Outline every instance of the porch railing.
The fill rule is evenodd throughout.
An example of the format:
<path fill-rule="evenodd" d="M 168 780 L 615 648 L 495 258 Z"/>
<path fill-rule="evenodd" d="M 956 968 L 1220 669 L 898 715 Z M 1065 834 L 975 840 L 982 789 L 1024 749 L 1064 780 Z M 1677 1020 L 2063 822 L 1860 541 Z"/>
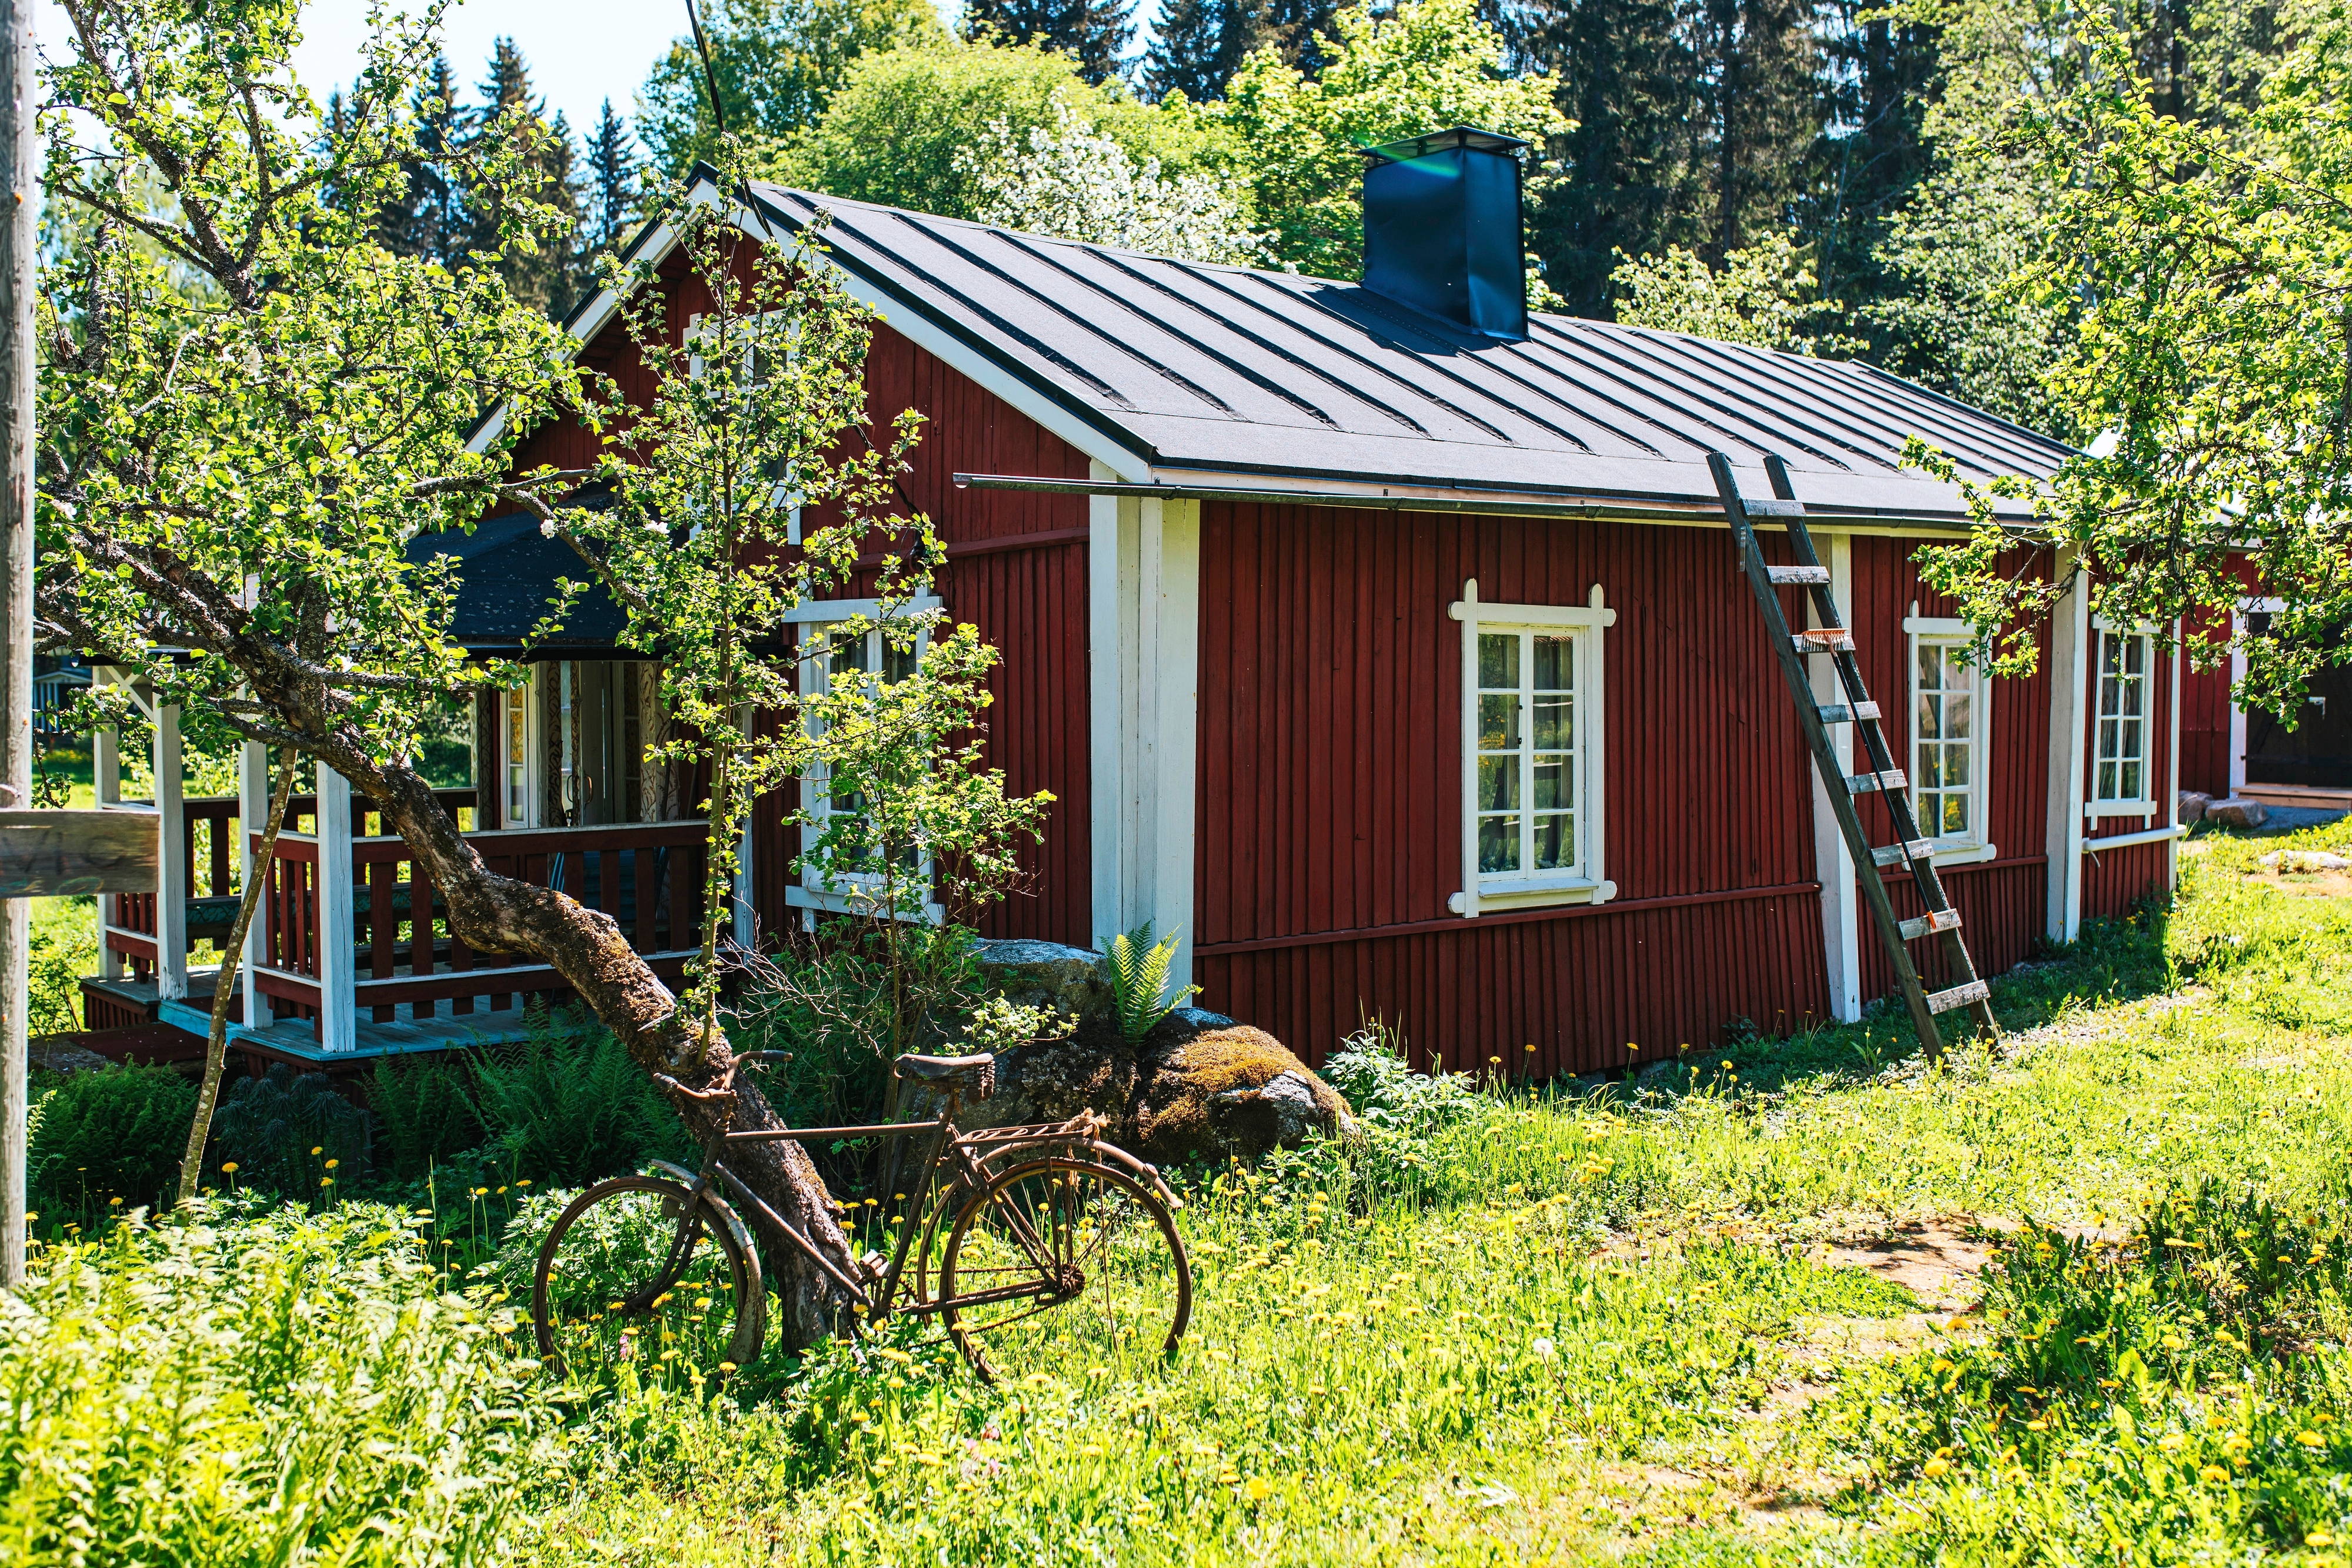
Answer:
<path fill-rule="evenodd" d="M 160 810 L 152 801 L 110 804 L 108 809 L 157 815 L 159 832 L 166 830 L 163 819 L 175 807 L 179 819 L 173 878 L 158 878 L 182 890 L 184 913 L 176 932 L 165 933 L 154 893 L 104 894 L 103 949 L 138 980 L 153 978 L 166 938 L 174 939 L 181 960 L 199 944 L 210 940 L 217 951 L 230 935 L 242 886 L 241 857 L 231 852 L 239 838 L 231 824 L 242 825 L 239 800 L 234 796 L 185 797 Z M 474 789 L 436 790 L 445 810 L 463 828 L 478 800 Z M 317 797 L 296 795 L 289 802 L 288 827 L 316 826 Z M 362 800 L 352 808 L 356 825 L 376 825 L 379 816 Z"/>
<path fill-rule="evenodd" d="M 283 832 L 269 869 L 255 983 L 275 1016 L 312 1019 L 321 1044 L 352 1038 L 351 1022 L 411 1023 L 509 1011 L 531 998 L 566 990 L 568 982 L 551 967 L 473 948 L 448 930 L 446 900 L 399 838 L 369 835 L 350 840 L 349 882 L 338 888 L 322 881 L 320 835 Z M 699 945 L 708 829 L 700 819 L 574 828 L 499 830 L 466 834 L 492 872 L 539 886 L 554 887 L 612 916 L 631 943 L 667 978 L 676 978 Z"/>

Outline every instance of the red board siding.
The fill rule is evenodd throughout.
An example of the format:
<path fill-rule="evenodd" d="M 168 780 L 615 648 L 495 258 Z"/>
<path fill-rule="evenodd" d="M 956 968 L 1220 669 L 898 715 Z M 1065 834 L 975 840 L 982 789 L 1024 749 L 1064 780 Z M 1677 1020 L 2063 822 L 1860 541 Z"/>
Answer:
<path fill-rule="evenodd" d="M 1517 1066 L 1531 1041 L 1544 1071 L 1588 1071 L 1713 1040 L 1735 1018 L 1784 1029 L 1824 1010 L 1806 754 L 1761 622 L 1731 568 L 1727 536 L 1713 530 L 1206 504 L 1202 516 L 1196 953 L 1206 1004 L 1259 1022 L 1318 1059 L 1369 1012 L 1401 1019 L 1418 1051 L 1459 1068 L 1501 1053 Z M 1606 873 L 1620 888 L 1615 905 L 1454 920 L 1445 903 L 1460 887 L 1460 627 L 1446 613 L 1470 577 L 1486 602 L 1582 605 L 1597 581 L 1619 620 L 1606 634 Z"/>
<path fill-rule="evenodd" d="M 1817 896 L 1809 891 L 1660 908 L 1605 906 L 1534 919 L 1513 915 L 1455 922 L 1447 929 L 1202 956 L 1196 967 L 1210 1006 L 1255 1021 L 1319 1061 L 1362 1018 L 1380 1017 L 1402 1029 L 1419 1067 L 1472 1071 L 1500 1056 L 1510 1071 L 1546 1074 L 1611 1070 L 1716 1040 L 1726 1024 L 1745 1017 L 1769 1030 L 1787 1030 L 1825 1009 Z"/>

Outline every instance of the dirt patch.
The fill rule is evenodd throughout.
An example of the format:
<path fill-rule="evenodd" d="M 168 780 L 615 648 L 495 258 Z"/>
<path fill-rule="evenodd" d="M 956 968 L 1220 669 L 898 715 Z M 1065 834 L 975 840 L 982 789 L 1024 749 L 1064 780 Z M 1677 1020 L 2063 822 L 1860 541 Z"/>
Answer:
<path fill-rule="evenodd" d="M 2282 894 L 2305 897 L 2336 898 L 2352 896 L 2352 872 L 2330 871 L 2309 873 L 2281 873 L 2267 870 L 2250 873 L 2244 878 L 2245 882 L 2264 885 Z"/>
<path fill-rule="evenodd" d="M 1992 1254 L 1993 1244 L 1978 1223 L 1955 1219 L 1935 1218 L 1901 1223 L 1881 1237 L 1832 1248 L 1823 1260 L 1834 1266 L 1859 1268 L 1909 1289 L 1933 1313 L 1962 1311 L 1977 1298 L 1977 1282 Z"/>

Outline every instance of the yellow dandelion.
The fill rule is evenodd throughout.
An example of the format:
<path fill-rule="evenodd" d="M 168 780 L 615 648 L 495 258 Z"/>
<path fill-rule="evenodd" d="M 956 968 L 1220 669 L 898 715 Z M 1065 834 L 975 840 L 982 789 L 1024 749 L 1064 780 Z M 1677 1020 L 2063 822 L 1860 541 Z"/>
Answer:
<path fill-rule="evenodd" d="M 1948 1461 L 1940 1458 L 1934 1458 L 1927 1460 L 1922 1468 L 1923 1474 L 1929 1479 L 1937 1479 L 1948 1473 L 1950 1468 Z"/>
<path fill-rule="evenodd" d="M 1244 1490 L 1252 1502 L 1263 1502 L 1272 1494 L 1272 1487 L 1263 1477 L 1250 1477 L 1245 1484 Z"/>
<path fill-rule="evenodd" d="M 2219 1465 L 2208 1465 L 2200 1471 L 2200 1479 L 2209 1484 L 2225 1484 L 2230 1479 L 2229 1472 Z"/>
<path fill-rule="evenodd" d="M 233 1175 L 240 1168 L 238 1162 L 231 1161 L 224 1163 L 221 1168 L 224 1173 Z"/>

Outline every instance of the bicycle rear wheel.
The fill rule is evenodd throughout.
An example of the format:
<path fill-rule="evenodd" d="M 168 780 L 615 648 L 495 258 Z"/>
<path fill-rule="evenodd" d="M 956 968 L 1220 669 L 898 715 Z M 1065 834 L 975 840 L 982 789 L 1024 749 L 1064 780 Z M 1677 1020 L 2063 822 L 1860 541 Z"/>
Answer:
<path fill-rule="evenodd" d="M 764 1295 L 757 1256 L 735 1215 L 712 1193 L 697 1197 L 680 1182 L 634 1175 L 600 1183 L 581 1194 L 559 1217 L 541 1249 L 532 1300 L 533 1322 L 541 1359 L 559 1373 L 602 1381 L 632 1365 L 642 1381 L 706 1387 L 757 1358 L 764 1325 Z"/>
<path fill-rule="evenodd" d="M 943 1323 L 977 1374 L 992 1384 L 1056 1373 L 1081 1378 L 1098 1367 L 1130 1366 L 1142 1358 L 1172 1354 L 1190 1319 L 1190 1268 L 1171 1215 L 1155 1194 L 1121 1170 L 1079 1158 L 1055 1157 L 1018 1165 L 998 1175 L 959 1212 L 942 1252 L 939 1283 Z"/>

